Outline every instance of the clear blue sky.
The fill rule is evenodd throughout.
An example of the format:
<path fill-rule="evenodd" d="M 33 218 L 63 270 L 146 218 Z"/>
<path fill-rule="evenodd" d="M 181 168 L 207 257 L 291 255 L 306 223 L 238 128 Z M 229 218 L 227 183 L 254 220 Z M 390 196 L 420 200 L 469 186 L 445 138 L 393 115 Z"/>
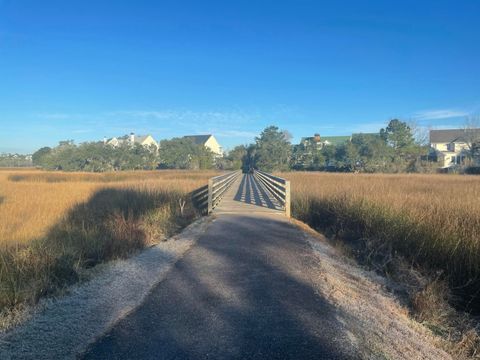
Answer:
<path fill-rule="evenodd" d="M 236 1 L 58 0 L 0 0 L 0 152 L 30 152 L 44 145 L 55 145 L 59 140 L 72 139 L 78 142 L 125 134 L 133 131 L 139 134 L 150 133 L 158 139 L 189 134 L 213 133 L 225 147 L 249 142 L 269 123 L 290 130 L 295 140 L 318 132 L 325 135 L 339 135 L 360 132 L 376 131 L 392 117 L 415 121 L 422 126 L 446 127 L 462 125 L 466 116 L 479 113 L 480 105 L 480 1 L 405 0 L 399 1 L 301 1 Z"/>

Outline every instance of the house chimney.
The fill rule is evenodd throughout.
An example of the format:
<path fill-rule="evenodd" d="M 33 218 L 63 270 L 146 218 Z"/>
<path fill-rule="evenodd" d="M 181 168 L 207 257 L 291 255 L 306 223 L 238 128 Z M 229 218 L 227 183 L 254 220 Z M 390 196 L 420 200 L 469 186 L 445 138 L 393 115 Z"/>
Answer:
<path fill-rule="evenodd" d="M 315 135 L 314 133 L 314 141 L 318 143 L 319 141 L 320 143 L 321 137 L 320 139 L 320 134 L 316 133 Z"/>
<path fill-rule="evenodd" d="M 135 136 L 133 132 L 131 132 L 130 135 L 130 140 L 131 144 L 134 144 Z"/>

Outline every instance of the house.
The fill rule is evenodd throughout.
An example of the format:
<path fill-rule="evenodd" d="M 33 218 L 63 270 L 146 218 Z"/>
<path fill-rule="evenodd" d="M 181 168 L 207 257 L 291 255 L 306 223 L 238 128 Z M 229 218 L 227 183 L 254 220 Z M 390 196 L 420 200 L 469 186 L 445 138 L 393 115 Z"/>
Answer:
<path fill-rule="evenodd" d="M 471 153 L 472 145 L 480 143 L 480 129 L 450 129 L 446 130 L 430 130 L 430 145 L 433 153 L 442 168 L 449 168 L 458 165 L 463 165 Z"/>
<path fill-rule="evenodd" d="M 133 132 L 129 135 L 125 135 L 121 137 L 115 137 L 108 139 L 104 138 L 104 143 L 110 145 L 114 147 L 120 146 L 125 144 L 130 145 L 138 144 L 145 147 L 149 147 L 153 145 L 157 150 L 159 147 L 159 145 L 151 135 L 135 135 Z"/>
<path fill-rule="evenodd" d="M 344 144 L 351 140 L 352 136 L 335 136 L 321 137 L 318 133 L 311 137 L 303 137 L 300 142 L 304 147 L 306 149 L 313 149 L 320 150 L 325 146 L 332 145 L 336 146 Z"/>
<path fill-rule="evenodd" d="M 204 146 L 210 150 L 217 156 L 222 156 L 223 154 L 223 150 L 222 148 L 214 136 L 210 134 L 206 135 L 194 135 L 184 136 L 184 138 L 192 140 L 195 144 Z"/>

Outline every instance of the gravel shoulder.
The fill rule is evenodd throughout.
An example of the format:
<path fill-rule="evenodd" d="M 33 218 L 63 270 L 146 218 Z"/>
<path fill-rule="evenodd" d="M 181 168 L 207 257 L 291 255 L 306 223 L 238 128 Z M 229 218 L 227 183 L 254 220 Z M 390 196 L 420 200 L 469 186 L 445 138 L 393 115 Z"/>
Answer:
<path fill-rule="evenodd" d="M 9 359 L 73 359 L 92 342 L 107 331 L 119 320 L 139 306 L 154 286 L 161 281 L 172 266 L 195 242 L 208 226 L 208 218 L 202 218 L 190 225 L 179 234 L 166 241 L 144 250 L 131 258 L 114 261 L 92 268 L 91 280 L 73 286 L 65 296 L 57 299 L 45 299 L 38 304 L 24 323 L 7 332 L 0 335 L 0 358 L 4 360 Z"/>
<path fill-rule="evenodd" d="M 303 223 L 295 221 L 304 231 L 304 236 L 317 256 L 318 262 L 322 269 L 321 274 L 315 281 L 316 286 L 328 303 L 335 307 L 338 321 L 342 323 L 357 340 L 359 355 L 365 359 L 429 359 L 433 360 L 446 359 L 451 359 L 450 355 L 438 348 L 438 340 L 431 334 L 429 330 L 409 317 L 408 310 L 401 306 L 387 289 L 386 279 L 372 272 L 364 269 L 332 247 L 324 236 L 316 232 Z"/>

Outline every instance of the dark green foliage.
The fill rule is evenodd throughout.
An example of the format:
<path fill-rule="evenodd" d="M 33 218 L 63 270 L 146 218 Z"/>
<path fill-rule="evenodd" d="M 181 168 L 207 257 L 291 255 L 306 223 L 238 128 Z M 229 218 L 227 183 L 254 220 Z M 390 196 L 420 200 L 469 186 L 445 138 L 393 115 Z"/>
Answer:
<path fill-rule="evenodd" d="M 415 142 L 412 129 L 404 122 L 394 119 L 389 122 L 388 126 L 377 134 L 354 134 L 349 141 L 338 145 L 326 144 L 319 145 L 313 144 L 300 144 L 293 147 L 291 162 L 291 168 L 295 170 L 321 170 L 355 172 L 425 172 L 434 170 L 430 163 L 420 160 L 428 155 L 428 147 Z"/>
<path fill-rule="evenodd" d="M 214 154 L 209 149 L 202 145 L 195 144 L 192 139 L 184 138 L 174 138 L 170 140 L 164 140 L 160 142 L 160 167 L 171 169 L 209 169 L 213 168 L 215 164 L 214 159 Z"/>
<path fill-rule="evenodd" d="M 291 146 L 288 134 L 284 131 L 279 131 L 278 127 L 270 126 L 263 130 L 259 137 L 256 138 L 254 161 L 254 166 L 267 172 L 278 171 L 285 171 L 289 169 L 289 165 L 291 154 Z"/>
<path fill-rule="evenodd" d="M 227 157 L 228 159 L 231 163 L 231 169 L 234 170 L 242 169 L 243 164 L 248 153 L 248 147 L 244 145 L 239 145 L 241 146 L 236 146 L 234 149 L 229 152 Z"/>
<path fill-rule="evenodd" d="M 137 144 L 133 146 L 126 145 L 115 147 L 98 142 L 83 143 L 79 145 L 75 145 L 72 141 L 62 141 L 58 146 L 52 149 L 47 147 L 42 148 L 33 154 L 32 158 L 36 166 L 51 170 L 78 171 L 105 172 L 104 171 L 124 170 L 155 169 L 158 165 L 158 155 L 155 148 L 147 148 Z"/>
<path fill-rule="evenodd" d="M 38 150 L 32 155 L 32 159 L 33 165 L 38 166 L 42 166 L 42 165 L 46 160 L 47 157 L 51 154 L 52 150 L 50 147 L 43 147 Z"/>

